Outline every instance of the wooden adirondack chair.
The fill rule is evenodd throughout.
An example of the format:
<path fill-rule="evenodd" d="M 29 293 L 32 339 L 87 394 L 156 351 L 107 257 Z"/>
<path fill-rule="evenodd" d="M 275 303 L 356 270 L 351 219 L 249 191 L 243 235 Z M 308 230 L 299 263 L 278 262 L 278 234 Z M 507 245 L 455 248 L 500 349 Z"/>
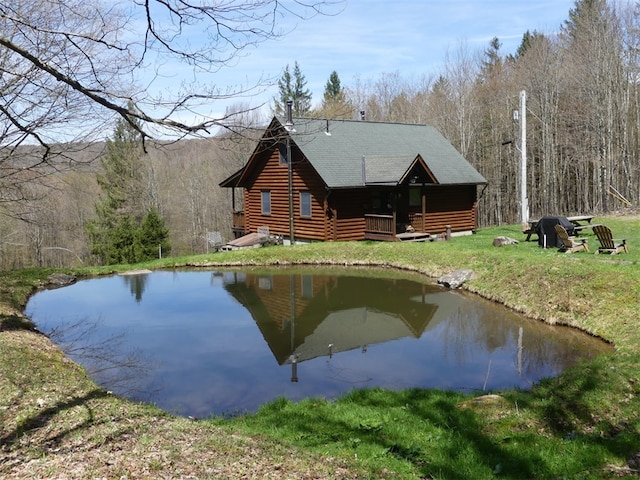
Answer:
<path fill-rule="evenodd" d="M 587 243 L 587 239 L 585 238 L 570 237 L 568 234 L 566 229 L 561 225 L 558 224 L 554 226 L 556 233 L 558 237 L 562 242 L 562 246 L 560 250 L 567 253 L 573 253 L 582 250 L 589 252 L 589 249 Z"/>
<path fill-rule="evenodd" d="M 597 238 L 600 244 L 600 246 L 595 253 L 597 254 L 602 252 L 605 253 L 616 254 L 623 251 L 628 253 L 628 247 L 626 243 L 626 239 L 614 239 L 611 229 L 604 225 L 593 225 L 593 231 Z"/>

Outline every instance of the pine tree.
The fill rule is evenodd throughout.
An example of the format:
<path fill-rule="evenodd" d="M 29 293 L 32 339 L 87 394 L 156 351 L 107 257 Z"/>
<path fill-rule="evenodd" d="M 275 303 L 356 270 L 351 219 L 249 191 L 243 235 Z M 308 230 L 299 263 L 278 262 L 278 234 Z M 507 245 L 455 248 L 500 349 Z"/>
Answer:
<path fill-rule="evenodd" d="M 350 118 L 352 115 L 352 109 L 347 99 L 344 89 L 343 89 L 337 72 L 333 71 L 326 83 L 321 108 L 316 112 L 318 116 L 330 118 Z"/>
<path fill-rule="evenodd" d="M 344 92 L 341 86 L 341 83 L 337 72 L 334 70 L 331 74 L 325 85 L 325 89 L 323 97 L 323 101 L 325 104 L 329 104 L 344 100 Z"/>
<path fill-rule="evenodd" d="M 288 99 L 293 101 L 292 109 L 293 115 L 299 117 L 307 115 L 311 109 L 311 102 L 312 96 L 310 92 L 306 87 L 307 82 L 301 71 L 297 61 L 294 63 L 293 76 L 289 69 L 289 64 L 285 68 L 282 77 L 278 82 L 279 94 L 279 99 L 275 99 L 275 106 L 274 110 L 276 115 L 282 115 L 286 113 L 286 106 Z"/>
<path fill-rule="evenodd" d="M 294 83 L 293 110 L 293 114 L 299 117 L 304 116 L 310 112 L 311 108 L 311 93 L 306 87 L 307 82 L 304 76 L 301 72 L 299 65 L 296 60 L 294 65 L 294 69 L 293 73 Z"/>
<path fill-rule="evenodd" d="M 546 39 L 545 35 L 535 30 L 531 33 L 528 29 L 524 34 L 520 45 L 516 51 L 515 57 L 520 58 L 530 49 L 535 42 L 540 41 Z"/>
<path fill-rule="evenodd" d="M 136 239 L 136 228 L 131 216 L 125 215 L 119 218 L 117 223 L 111 233 L 110 237 L 112 241 L 109 259 L 109 264 L 131 264 L 136 263 L 135 241 Z"/>
<path fill-rule="evenodd" d="M 147 211 L 143 201 L 146 188 L 142 179 L 143 163 L 142 139 L 135 122 L 120 119 L 116 125 L 112 139 L 107 140 L 104 155 L 101 162 L 103 172 L 96 177 L 101 190 L 101 196 L 96 205 L 96 218 L 85 225 L 91 244 L 91 251 L 99 260 L 101 264 L 133 263 L 157 257 L 158 245 L 162 245 L 165 251 L 171 250 L 167 242 L 168 232 L 164 226 L 164 222 L 155 211 Z M 153 254 L 150 253 L 149 243 L 153 243 Z"/>
<path fill-rule="evenodd" d="M 286 112 L 285 107 L 287 101 L 293 98 L 293 91 L 291 74 L 289 70 L 289 65 L 287 65 L 284 70 L 281 78 L 278 82 L 279 95 L 279 99 L 275 99 L 275 106 L 274 110 L 276 115 L 282 115 Z"/>
<path fill-rule="evenodd" d="M 165 226 L 164 219 L 154 210 L 150 210 L 147 214 L 137 231 L 135 245 L 136 261 L 139 262 L 156 258 L 161 254 L 166 255 L 170 253 L 171 247 L 168 241 L 169 230 Z"/>

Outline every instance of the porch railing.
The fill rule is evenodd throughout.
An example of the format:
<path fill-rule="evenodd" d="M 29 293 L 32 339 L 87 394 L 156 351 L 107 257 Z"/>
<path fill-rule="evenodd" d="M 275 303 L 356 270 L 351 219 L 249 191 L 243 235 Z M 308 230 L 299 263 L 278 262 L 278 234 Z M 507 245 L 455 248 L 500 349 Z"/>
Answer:
<path fill-rule="evenodd" d="M 244 211 L 236 211 L 238 212 L 233 212 L 232 224 L 234 229 L 236 228 L 240 228 L 244 229 L 245 223 L 245 216 Z"/>
<path fill-rule="evenodd" d="M 245 216 L 244 211 L 237 211 L 233 212 L 232 219 L 232 231 L 235 238 L 238 238 L 246 233 L 245 230 Z"/>
<path fill-rule="evenodd" d="M 371 214 L 365 214 L 365 238 L 370 239 L 385 239 L 389 237 L 393 238 L 395 235 L 395 223 L 393 215 Z"/>

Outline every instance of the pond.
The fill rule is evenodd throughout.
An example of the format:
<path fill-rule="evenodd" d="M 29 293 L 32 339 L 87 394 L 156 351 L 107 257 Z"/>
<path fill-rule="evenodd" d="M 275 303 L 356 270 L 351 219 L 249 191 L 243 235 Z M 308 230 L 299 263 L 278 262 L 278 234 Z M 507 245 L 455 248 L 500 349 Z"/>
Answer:
<path fill-rule="evenodd" d="M 124 397 L 153 403 L 171 413 L 199 418 L 256 411 L 260 405 L 282 396 L 294 400 L 317 396 L 332 399 L 355 388 L 381 387 L 391 389 L 419 387 L 467 391 L 490 391 L 513 387 L 526 389 L 542 378 L 556 375 L 569 366 L 611 349 L 603 342 L 569 328 L 551 326 L 521 317 L 499 305 L 460 291 L 450 291 L 421 279 L 362 269 L 263 270 L 235 270 L 157 271 L 145 274 L 102 277 L 79 281 L 68 287 L 37 292 L 29 301 L 25 313 L 100 385 Z"/>

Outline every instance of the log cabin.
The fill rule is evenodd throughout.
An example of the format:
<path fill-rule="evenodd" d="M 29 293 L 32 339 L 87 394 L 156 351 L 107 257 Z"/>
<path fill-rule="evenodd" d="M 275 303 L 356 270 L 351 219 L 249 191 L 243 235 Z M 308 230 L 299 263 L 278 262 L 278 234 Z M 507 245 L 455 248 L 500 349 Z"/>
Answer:
<path fill-rule="evenodd" d="M 286 243 L 374 240 L 395 241 L 422 241 L 448 235 L 469 234 L 477 229 L 478 186 L 486 185 L 486 180 L 433 126 L 363 121 L 293 118 L 288 114 L 286 119 L 273 117 L 244 167 L 219 184 L 232 190 L 233 216 L 233 231 L 236 238 L 262 230 L 279 237 Z M 235 200 L 238 193 L 242 192 L 242 202 Z"/>

